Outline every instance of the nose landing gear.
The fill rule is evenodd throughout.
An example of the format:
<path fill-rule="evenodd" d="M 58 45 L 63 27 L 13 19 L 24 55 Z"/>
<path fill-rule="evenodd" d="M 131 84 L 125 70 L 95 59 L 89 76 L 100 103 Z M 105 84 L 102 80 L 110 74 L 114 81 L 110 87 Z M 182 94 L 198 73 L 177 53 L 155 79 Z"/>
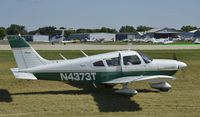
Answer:
<path fill-rule="evenodd" d="M 169 83 L 165 82 L 162 82 L 158 83 L 150 83 L 150 86 L 155 89 L 159 89 L 161 91 L 166 92 L 170 90 L 171 89 L 171 85 Z"/>

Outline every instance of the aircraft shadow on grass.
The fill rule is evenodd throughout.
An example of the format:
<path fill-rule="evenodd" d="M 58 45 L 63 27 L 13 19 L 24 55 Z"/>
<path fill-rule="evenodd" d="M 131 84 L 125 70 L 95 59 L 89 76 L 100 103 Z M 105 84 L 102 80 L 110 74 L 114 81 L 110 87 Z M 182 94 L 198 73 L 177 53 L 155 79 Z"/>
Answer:
<path fill-rule="evenodd" d="M 0 89 L 0 102 L 12 102 L 12 98 L 10 92 L 8 90 L 4 89 Z"/>
<path fill-rule="evenodd" d="M 39 92 L 35 92 L 17 93 L 11 95 L 29 95 L 46 94 L 50 94 L 54 95 L 61 94 L 72 94 L 76 95 L 76 94 L 80 95 L 91 94 L 93 97 L 95 102 L 96 102 L 100 112 L 129 112 L 138 111 L 142 110 L 142 109 L 138 103 L 136 101 L 132 100 L 131 99 L 132 95 L 131 97 L 121 95 L 114 93 L 114 90 L 112 89 L 105 88 L 103 87 L 96 89 L 92 86 L 91 85 L 77 84 L 73 84 L 69 84 L 71 85 L 78 88 L 80 88 L 83 90 L 75 90 L 57 91 L 53 91 Z M 152 92 L 156 92 L 156 91 L 144 89 L 142 89 L 138 91 L 140 92 L 144 92 L 145 93 Z"/>
<path fill-rule="evenodd" d="M 82 89 L 84 90 L 75 90 L 57 91 L 53 91 L 35 92 L 30 92 L 18 93 L 14 93 L 10 94 L 8 90 L 2 89 L 0 89 L 0 102 L 12 102 L 12 95 L 42 95 L 49 94 L 53 95 L 62 94 L 69 94 L 76 95 L 76 94 L 80 95 L 91 94 L 93 97 L 95 102 L 96 102 L 100 112 L 126 112 L 141 111 L 142 109 L 138 103 L 136 101 L 132 100 L 131 101 L 131 97 L 127 96 L 120 95 L 115 93 L 113 89 L 104 88 L 96 89 L 93 87 L 87 85 L 73 84 L 69 84 L 71 85 Z M 157 91 L 144 89 L 137 90 L 140 92 L 147 93 L 152 92 L 157 93 Z"/>
<path fill-rule="evenodd" d="M 100 112 L 120 112 L 126 111 L 124 112 L 131 111 L 138 111 L 142 110 L 142 109 L 139 104 L 134 101 L 133 101 L 128 97 L 120 95 L 116 95 L 115 93 L 108 93 L 108 91 L 102 90 L 98 90 L 90 92 L 82 90 L 72 90 L 68 91 L 55 91 L 39 92 L 35 92 L 19 93 L 11 94 L 14 95 L 27 95 L 50 94 L 54 95 L 61 94 L 69 94 L 80 95 L 91 94 L 93 97 L 95 102 L 96 102 Z"/>

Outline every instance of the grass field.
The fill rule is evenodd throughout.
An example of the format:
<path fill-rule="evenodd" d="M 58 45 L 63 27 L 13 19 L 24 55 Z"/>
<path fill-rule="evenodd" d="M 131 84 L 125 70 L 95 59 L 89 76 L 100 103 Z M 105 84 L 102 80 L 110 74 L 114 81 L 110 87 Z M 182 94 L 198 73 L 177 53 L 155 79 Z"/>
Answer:
<path fill-rule="evenodd" d="M 172 54 L 175 52 L 180 60 L 187 63 L 188 67 L 182 72 L 184 73 L 179 72 L 176 74 L 177 80 L 169 83 L 174 87 L 168 92 L 159 92 L 150 88 L 148 84 L 143 82 L 130 84 L 130 87 L 136 88 L 139 92 L 136 96 L 130 97 L 115 94 L 112 90 L 108 89 L 80 88 L 74 87 L 61 82 L 45 81 L 38 81 L 16 80 L 10 72 L 9 68 L 17 66 L 16 65 L 11 51 L 0 51 L 0 117 L 9 116 L 26 116 L 31 117 L 40 116 L 44 117 L 63 116 L 86 116 L 84 117 L 92 116 L 109 116 L 113 117 L 118 116 L 155 117 L 196 117 L 200 116 L 200 50 L 178 50 L 164 51 L 161 50 L 157 51 L 143 51 L 144 53 L 149 55 L 154 58 L 172 58 Z M 44 57 L 50 59 L 59 59 L 59 53 L 61 53 L 68 58 L 83 56 L 79 51 L 37 51 Z M 84 51 L 90 55 L 104 52 L 106 51 Z"/>

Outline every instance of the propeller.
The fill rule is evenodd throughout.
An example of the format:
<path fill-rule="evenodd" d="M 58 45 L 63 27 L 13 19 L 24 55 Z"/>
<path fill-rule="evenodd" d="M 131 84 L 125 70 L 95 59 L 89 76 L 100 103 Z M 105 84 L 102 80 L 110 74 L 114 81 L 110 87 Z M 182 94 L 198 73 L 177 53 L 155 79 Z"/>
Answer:
<path fill-rule="evenodd" d="M 177 55 L 176 57 L 176 53 L 173 53 L 173 60 L 176 60 L 178 63 L 178 70 L 180 70 L 183 78 L 185 78 L 185 69 L 184 69 L 187 65 L 184 63 L 178 60 Z"/>
<path fill-rule="evenodd" d="M 180 71 L 182 72 L 182 78 L 185 78 L 185 69 L 181 69 Z"/>
<path fill-rule="evenodd" d="M 176 54 L 177 53 L 173 53 L 173 60 L 178 60 Z"/>

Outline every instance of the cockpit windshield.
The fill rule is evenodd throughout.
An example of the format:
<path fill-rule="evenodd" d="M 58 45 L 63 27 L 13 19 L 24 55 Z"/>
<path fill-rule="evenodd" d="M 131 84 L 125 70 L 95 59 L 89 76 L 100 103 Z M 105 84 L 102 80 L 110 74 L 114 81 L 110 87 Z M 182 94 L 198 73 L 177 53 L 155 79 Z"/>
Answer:
<path fill-rule="evenodd" d="M 138 52 L 140 56 L 141 56 L 145 63 L 149 63 L 152 62 L 153 59 L 141 52 Z"/>

